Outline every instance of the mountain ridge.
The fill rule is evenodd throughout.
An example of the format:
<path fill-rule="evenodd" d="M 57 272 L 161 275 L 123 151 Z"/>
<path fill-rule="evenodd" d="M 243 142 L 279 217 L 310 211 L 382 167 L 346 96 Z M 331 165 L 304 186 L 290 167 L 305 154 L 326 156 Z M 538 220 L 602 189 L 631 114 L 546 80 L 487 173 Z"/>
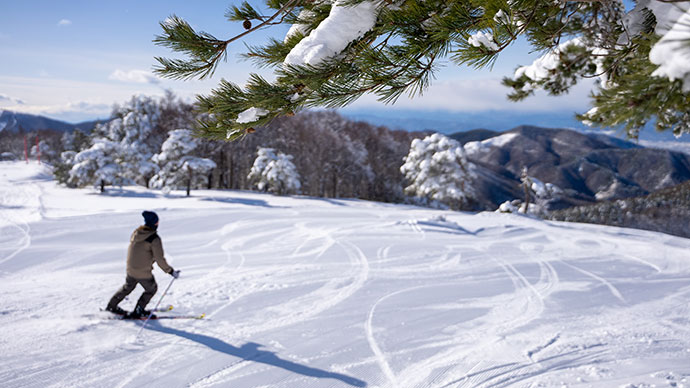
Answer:
<path fill-rule="evenodd" d="M 94 120 L 75 123 L 71 123 L 43 116 L 0 109 L 0 132 L 4 131 L 13 132 L 21 130 L 27 131 L 44 130 L 53 130 L 61 132 L 68 132 L 78 129 L 85 132 L 89 132 L 98 123 L 104 122 L 108 120 Z"/>

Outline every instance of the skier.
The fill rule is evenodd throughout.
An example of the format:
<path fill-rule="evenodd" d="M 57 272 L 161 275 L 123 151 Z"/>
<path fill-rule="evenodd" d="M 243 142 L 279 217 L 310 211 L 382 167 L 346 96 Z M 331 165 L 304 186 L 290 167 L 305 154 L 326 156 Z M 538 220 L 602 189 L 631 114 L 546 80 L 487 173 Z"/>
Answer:
<path fill-rule="evenodd" d="M 145 224 L 137 228 L 131 236 L 128 250 L 126 276 L 125 284 L 112 296 L 106 308 L 107 311 L 134 319 L 145 317 L 152 313 L 144 309 L 157 290 L 157 285 L 152 273 L 154 260 L 161 269 L 175 278 L 179 277 L 179 270 L 174 270 L 165 259 L 161 239 L 156 233 L 159 222 L 159 218 L 155 212 L 145 211 L 142 214 L 144 218 Z M 140 296 L 134 310 L 129 314 L 117 305 L 134 290 L 138 283 L 144 288 L 144 293 Z"/>

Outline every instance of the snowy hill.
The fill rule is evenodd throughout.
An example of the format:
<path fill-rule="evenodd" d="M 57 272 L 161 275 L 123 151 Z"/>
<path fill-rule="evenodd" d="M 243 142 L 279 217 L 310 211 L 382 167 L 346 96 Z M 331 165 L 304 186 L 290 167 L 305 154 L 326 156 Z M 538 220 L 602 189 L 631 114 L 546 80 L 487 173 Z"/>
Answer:
<path fill-rule="evenodd" d="M 590 225 L 547 222 L 519 216 L 490 213 L 469 214 L 361 201 L 282 197 L 235 191 L 196 191 L 191 198 L 128 187 L 101 196 L 92 190 L 72 190 L 58 187 L 47 172 L 34 164 L 0 162 L 0 379 L 3 387 L 588 387 L 689 387 L 690 380 L 690 240 L 652 232 Z M 142 221 L 142 209 L 156 210 L 161 218 L 160 232 L 169 262 L 182 273 L 163 302 L 176 306 L 171 314 L 206 313 L 207 319 L 154 321 L 135 339 L 141 322 L 108 320 L 99 310 L 124 280 L 124 263 L 129 235 Z M 170 283 L 170 277 L 155 269 L 160 291 Z M 131 310 L 140 289 L 121 305 Z"/>

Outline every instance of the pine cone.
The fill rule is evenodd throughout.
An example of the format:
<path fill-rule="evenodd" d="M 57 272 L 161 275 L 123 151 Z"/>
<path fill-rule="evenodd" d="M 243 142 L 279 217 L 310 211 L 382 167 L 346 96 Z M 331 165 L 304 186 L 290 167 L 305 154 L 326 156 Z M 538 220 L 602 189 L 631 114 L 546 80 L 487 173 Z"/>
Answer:
<path fill-rule="evenodd" d="M 247 30 L 251 29 L 252 25 L 251 21 L 249 19 L 245 19 L 243 23 L 243 27 Z"/>
<path fill-rule="evenodd" d="M 253 133 L 257 130 L 254 129 L 256 128 L 250 127 L 246 129 L 246 132 L 249 133 Z"/>

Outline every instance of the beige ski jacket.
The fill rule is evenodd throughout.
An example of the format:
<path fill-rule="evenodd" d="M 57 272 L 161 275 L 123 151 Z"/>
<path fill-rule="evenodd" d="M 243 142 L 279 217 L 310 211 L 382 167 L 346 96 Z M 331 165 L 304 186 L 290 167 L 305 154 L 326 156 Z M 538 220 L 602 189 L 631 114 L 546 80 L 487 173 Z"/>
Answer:
<path fill-rule="evenodd" d="M 127 275 L 137 279 L 148 279 L 152 278 L 153 263 L 156 262 L 161 269 L 168 274 L 172 273 L 173 269 L 165 259 L 161 240 L 154 229 L 147 226 L 139 226 L 133 233 L 130 239 L 127 258 Z"/>

